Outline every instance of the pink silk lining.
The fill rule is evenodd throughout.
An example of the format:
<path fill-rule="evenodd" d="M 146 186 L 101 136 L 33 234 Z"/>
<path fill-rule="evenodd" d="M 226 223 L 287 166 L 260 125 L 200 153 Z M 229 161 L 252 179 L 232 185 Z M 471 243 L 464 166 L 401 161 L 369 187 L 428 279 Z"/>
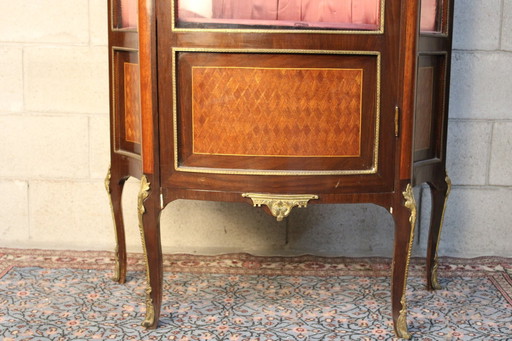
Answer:
<path fill-rule="evenodd" d="M 421 21 L 420 25 L 421 31 L 433 32 L 439 30 L 436 24 L 437 14 L 437 0 L 421 0 Z"/>
<path fill-rule="evenodd" d="M 232 20 L 239 24 L 254 25 L 278 25 L 293 26 L 298 24 L 302 26 L 330 26 L 321 23 L 333 23 L 335 28 L 343 24 L 361 24 L 370 29 L 378 28 L 380 13 L 380 0 L 205 0 L 180 0 L 179 5 L 179 19 L 187 21 L 194 17 L 196 22 L 198 18 L 211 19 L 209 20 L 200 20 L 204 22 L 226 23 L 225 19 Z"/>
<path fill-rule="evenodd" d="M 337 28 L 346 27 L 356 29 L 375 29 L 379 27 L 380 11 L 380 0 L 182 0 L 178 2 L 179 19 L 186 22 L 219 23 L 249 25 L 309 26 L 316 27 L 328 27 Z M 422 9 L 421 27 L 422 31 L 435 31 L 437 4 L 437 0 L 422 0 Z"/>
<path fill-rule="evenodd" d="M 137 0 L 120 0 L 121 18 L 121 28 L 136 28 L 138 24 L 138 4 Z"/>

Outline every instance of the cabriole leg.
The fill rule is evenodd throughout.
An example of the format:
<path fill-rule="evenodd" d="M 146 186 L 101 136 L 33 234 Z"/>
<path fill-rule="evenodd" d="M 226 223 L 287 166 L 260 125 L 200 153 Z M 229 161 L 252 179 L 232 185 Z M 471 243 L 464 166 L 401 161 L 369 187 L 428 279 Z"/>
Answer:
<path fill-rule="evenodd" d="M 141 187 L 138 198 L 138 209 L 139 225 L 146 264 L 146 317 L 142 324 L 145 328 L 154 329 L 157 327 L 160 313 L 162 298 L 163 272 L 162 263 L 162 255 L 160 237 L 159 215 L 161 210 L 159 204 L 159 199 L 157 191 L 152 190 L 151 184 L 144 174 L 141 179 Z"/>
<path fill-rule="evenodd" d="M 443 223 L 448 197 L 451 190 L 451 179 L 446 175 L 445 181 L 438 183 L 429 183 L 432 195 L 432 204 L 431 219 L 429 233 L 427 255 L 427 286 L 429 290 L 436 290 L 441 289 L 438 280 L 438 249 Z"/>
<path fill-rule="evenodd" d="M 127 178 L 126 176 L 121 176 L 118 174 L 112 174 L 111 168 L 110 166 L 105 181 L 105 187 L 109 196 L 111 210 L 112 214 L 116 240 L 115 253 L 115 266 L 113 280 L 119 283 L 125 283 L 126 279 L 127 264 L 126 257 L 126 250 L 125 233 L 122 209 L 122 194 L 125 182 Z"/>
<path fill-rule="evenodd" d="M 397 196 L 392 212 L 395 222 L 395 239 L 393 263 L 392 276 L 392 312 L 395 332 L 398 337 L 406 339 L 410 339 L 411 336 L 408 331 L 407 322 L 407 312 L 406 291 L 409 263 L 414 235 L 414 231 L 417 212 L 416 203 L 413 194 L 413 190 L 411 184 L 407 185 L 401 196 Z"/>

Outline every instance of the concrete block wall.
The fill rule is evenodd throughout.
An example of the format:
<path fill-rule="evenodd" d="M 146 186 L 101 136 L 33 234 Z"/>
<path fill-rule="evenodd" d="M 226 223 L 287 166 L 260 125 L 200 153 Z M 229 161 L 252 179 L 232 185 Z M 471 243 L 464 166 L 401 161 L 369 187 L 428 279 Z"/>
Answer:
<path fill-rule="evenodd" d="M 107 199 L 102 187 L 108 164 L 108 81 L 106 13 L 106 0 L 20 0 L 0 2 L 0 188 L 0 245 L 8 247 L 78 249 L 111 249 L 113 234 Z"/>
<path fill-rule="evenodd" d="M 19 0 L 0 2 L 0 194 L 0 247 L 113 250 L 114 245 L 112 221 L 103 181 L 109 163 L 107 31 L 106 0 Z M 512 256 L 512 172 L 512 39 L 512 0 L 456 0 L 454 48 L 449 129 L 448 167 L 454 186 L 447 211 L 439 254 L 463 257 L 486 255 Z M 278 223 L 271 217 L 248 205 L 191 201 L 178 201 L 169 205 L 162 214 L 162 237 L 164 252 L 216 253 L 223 252 L 249 252 L 257 254 L 298 254 L 305 253 L 356 256 L 390 256 L 393 243 L 393 219 L 384 209 L 371 205 L 326 205 L 294 210 L 288 221 Z M 129 251 L 141 251 L 136 215 L 137 180 L 129 180 L 123 197 Z M 428 224 L 429 192 L 416 189 L 417 196 L 422 195 L 422 217 L 414 250 L 415 255 L 424 255 Z"/>

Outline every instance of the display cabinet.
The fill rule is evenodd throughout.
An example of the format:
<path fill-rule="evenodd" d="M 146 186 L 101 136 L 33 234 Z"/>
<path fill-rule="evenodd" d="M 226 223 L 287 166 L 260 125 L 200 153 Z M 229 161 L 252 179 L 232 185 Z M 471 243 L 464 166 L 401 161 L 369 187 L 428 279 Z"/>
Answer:
<path fill-rule="evenodd" d="M 159 214 L 167 204 L 178 199 L 244 202 L 262 208 L 280 220 L 285 219 L 295 207 L 331 203 L 371 203 L 385 207 L 395 220 L 394 243 L 391 304 L 395 332 L 399 337 L 408 338 L 406 294 L 407 275 L 417 213 L 412 187 L 427 182 L 432 190 L 432 213 L 427 255 L 427 284 L 430 289 L 437 289 L 437 249 L 446 199 L 451 184 L 445 170 L 446 137 L 453 3 L 449 0 L 109 0 L 109 35 L 111 123 L 111 168 L 105 182 L 110 195 L 117 239 L 116 258 L 116 280 L 124 283 L 126 274 L 126 254 L 121 199 L 124 182 L 131 176 L 141 180 L 138 207 L 140 229 L 147 265 L 146 318 L 142 325 L 148 328 L 157 328 L 162 300 L 162 261 Z"/>

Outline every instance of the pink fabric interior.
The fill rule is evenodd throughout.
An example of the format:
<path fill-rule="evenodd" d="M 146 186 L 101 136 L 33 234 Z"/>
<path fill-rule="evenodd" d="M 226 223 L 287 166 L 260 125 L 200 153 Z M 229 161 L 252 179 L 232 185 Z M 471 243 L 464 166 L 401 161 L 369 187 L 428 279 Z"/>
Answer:
<path fill-rule="evenodd" d="M 345 28 L 374 30 L 378 28 L 380 15 L 380 0 L 180 0 L 178 4 L 178 19 L 185 22 L 254 25 L 303 26 L 337 28 Z M 435 24 L 437 0 L 422 0 L 422 15 L 421 26 L 422 30 L 431 31 L 435 30 Z"/>
<path fill-rule="evenodd" d="M 138 24 L 138 0 L 120 0 L 119 4 L 121 12 L 121 28 L 136 28 Z"/>
<path fill-rule="evenodd" d="M 374 29 L 379 26 L 380 8 L 380 0 L 245 0 L 180 0 L 179 5 L 179 18 L 184 21 L 193 22 L 226 23 L 253 25 L 305 26 L 322 27 L 341 27 L 350 26 L 365 29 Z"/>
<path fill-rule="evenodd" d="M 421 20 L 420 25 L 421 31 L 425 31 L 430 32 L 437 31 L 436 23 L 437 15 L 437 6 L 438 0 L 421 0 Z"/>

